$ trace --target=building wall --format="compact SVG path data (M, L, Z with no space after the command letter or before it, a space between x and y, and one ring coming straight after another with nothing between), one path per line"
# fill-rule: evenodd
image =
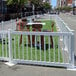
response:
M72 4L72 0L67 0L68 5L69 4Z
M59 7L60 7L60 0L57 0L57 2L56 6Z
M73 0L73 6L76 6L76 0Z
M67 4L67 6L72 6L72 0L66 0Z
M61 7L65 6L66 2L66 0L57 0L57 7Z
M61 7L68 6L72 6L72 0L57 0L57 7Z

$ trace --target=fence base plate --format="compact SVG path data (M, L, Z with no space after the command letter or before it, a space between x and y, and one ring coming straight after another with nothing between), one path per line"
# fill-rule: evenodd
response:
M16 63L8 62L4 63L9 66L13 66L17 64Z
M67 70L74 71L76 71L76 66L72 67L74 68L67 68Z

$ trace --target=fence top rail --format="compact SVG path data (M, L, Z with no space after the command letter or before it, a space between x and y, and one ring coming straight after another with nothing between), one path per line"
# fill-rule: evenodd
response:
M20 34L25 35L40 35L51 36L49 35L53 36L57 36L65 35L69 36L74 34L71 32L33 32L23 31L25 32L21 31L11 31L12 34L15 34L22 35Z

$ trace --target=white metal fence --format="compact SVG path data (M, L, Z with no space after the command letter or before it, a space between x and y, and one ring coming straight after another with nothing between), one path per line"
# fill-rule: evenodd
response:
M7 60L10 62L22 63L35 64L41 65L54 66L61 66L68 67L74 65L74 59L73 61L74 54L73 56L74 52L74 48L73 50L74 47L73 45L74 39L74 34L69 32L68 34L68 32L64 33L56 32L58 33L50 32L20 32L14 31L8 30L10 31L5 32L7 31L3 32L5 31L0 31L0 33L2 37L2 39L0 43L0 59ZM64 40L65 36L68 40L67 42L68 44L68 51L65 51L65 47ZM53 41L53 48L51 45L51 41L50 37L52 37ZM20 37L22 34L22 44L20 44ZM29 45L28 37L29 35L30 37L30 43ZM32 39L34 35L34 43L33 45L33 41ZM61 36L63 39L63 41L60 41ZM41 39L43 36L43 43L42 43ZM6 35L4 38L3 35L6 34Z
M1 36L0 41L0 60L5 60L11 62L31 64L43 65L50 66L54 66L69 67L73 67L74 65L74 33L71 32L71 30L67 31L68 29L65 25L64 27L63 21L57 16L53 16L49 17L56 20L56 22L57 25L60 29L61 30L63 31L55 32L28 32L24 31L26 32L22 32L11 30L4 31L6 30L0 31L0 38ZM20 40L22 34L22 42L20 45ZM64 49L68 48L67 49L67 50ZM59 18L59 22L58 20ZM62 30L63 29L65 30Z

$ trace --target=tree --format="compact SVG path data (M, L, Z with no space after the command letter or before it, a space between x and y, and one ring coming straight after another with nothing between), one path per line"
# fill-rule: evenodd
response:
M72 7L68 6L64 6L63 9L64 10L67 12L70 12L72 9Z
M7 4L8 6L10 5L14 6L13 5L15 6L16 4L16 7L21 9L28 0L7 0Z
M65 6L63 7L59 7L55 9L61 11L69 12L73 9L72 8L71 6Z
M52 9L52 7L49 3L45 2L43 4L43 8L47 11L48 11Z
M10 5L17 4L21 5L28 1L29 0L7 0L7 5Z
M30 0L32 4L34 4L36 6L41 6L42 4L42 0Z
M24 11L23 13L24 8L24 4L28 2L28 0L7 0L7 6L13 9L14 12L22 12L23 15ZM12 11L12 10L11 9L11 11Z

